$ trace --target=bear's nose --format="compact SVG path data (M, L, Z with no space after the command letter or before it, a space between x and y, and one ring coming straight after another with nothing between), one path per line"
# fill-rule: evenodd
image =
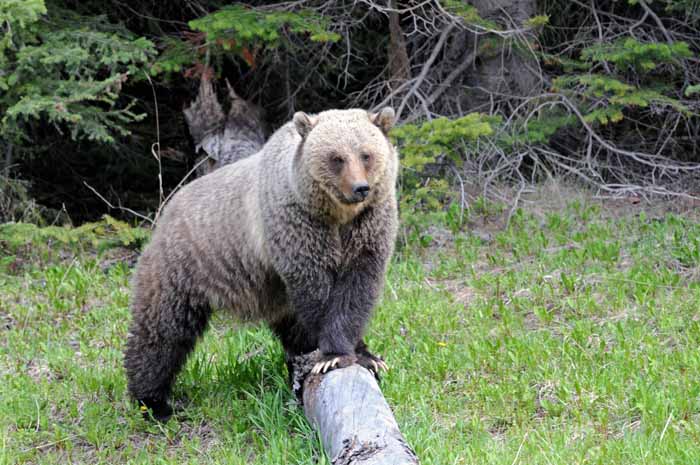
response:
M360 198L362 199L366 198L370 190L369 184L365 181L362 182L354 183L352 187L353 193L356 198Z

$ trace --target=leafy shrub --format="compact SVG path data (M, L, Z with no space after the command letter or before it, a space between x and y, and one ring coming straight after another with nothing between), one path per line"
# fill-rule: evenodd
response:
M400 197L401 209L404 225L409 233L422 242L425 235L425 225L433 223L447 224L453 230L461 228L465 218L460 205L454 204L454 192L442 171L447 164L460 167L464 161L475 149L475 143L479 138L492 135L499 119L478 113L473 113L457 119L440 118L420 124L405 124L394 128L390 134L394 142L398 146L401 159L400 188Z
M137 250L150 238L150 230L133 226L105 215L101 221L86 223L78 227L66 226L50 226L42 227L28 223L0 223L0 273L5 269L15 272L21 271L24 262L36 260L49 263L64 261L77 253L89 253L101 256L103 252L119 247Z
M30 222L41 222L41 214L40 209L29 195L28 190L27 182L0 175L0 223L10 221L16 221L20 220Z

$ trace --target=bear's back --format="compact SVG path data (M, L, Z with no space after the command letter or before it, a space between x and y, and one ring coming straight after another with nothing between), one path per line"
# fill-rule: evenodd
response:
M260 153L219 169L190 183L175 195L164 209L153 236L142 257L143 262L157 262L159 268L169 270L171 280L181 283L184 291L197 293L219 307L233 308L244 318L257 313L259 297L268 278L269 272L262 242L263 238L258 199Z

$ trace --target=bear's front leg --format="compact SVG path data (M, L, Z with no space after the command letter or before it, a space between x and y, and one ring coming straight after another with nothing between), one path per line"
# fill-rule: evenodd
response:
M357 356L355 350L357 340L361 339L369 314L361 309L357 312L353 312L351 300L342 287L343 280L338 280L341 285L340 292L337 286L327 305L320 329L319 336L319 349L321 353L320 359L312 369L311 374L325 373L330 370L349 366L357 362Z
M367 369L379 380L380 376L379 375L380 371L388 371L388 365L381 356L371 353L368 349L364 341L361 338L355 349L357 357L357 363Z
M358 315L344 315L334 309L338 307L334 274L320 269L314 269L309 266L304 273L297 273L284 277L293 316L288 317L285 322L272 326L280 338L288 355L297 355L302 347L308 350L318 348L322 356L312 370L312 373L324 372L331 368L340 368L352 365L357 361L355 353L356 339L364 326L364 317L361 322L357 320ZM288 321L293 321L295 325L289 325Z
M362 344L361 352L355 352L383 285L386 265L391 254L394 234L392 204L388 212L368 210L339 236L328 225L292 206L287 207L280 218L268 225L269 243L276 245L269 250L272 263L285 285L291 311L308 344L320 348L321 358L312 371L317 373L358 363L370 369L384 367L381 359L370 354Z
M343 367L358 363L376 374L379 370L387 368L382 359L371 354L362 340L363 335L382 285L384 266L383 260L367 250L357 258L341 272L334 284L321 325L319 336L319 348L323 357L315 366L311 373L324 373L331 369Z

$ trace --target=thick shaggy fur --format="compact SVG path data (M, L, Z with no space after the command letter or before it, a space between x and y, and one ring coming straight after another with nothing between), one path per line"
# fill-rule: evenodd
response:
M340 357L339 367L358 362L368 367L373 358L362 341L364 329L383 285L386 265L392 253L397 227L395 184L398 165L396 152L385 135L393 121L393 110L387 108L377 115L361 110L332 110L312 116L297 112L293 121L277 130L260 152L194 181L177 193L165 208L151 240L139 260L133 284L132 319L125 355L129 392L159 418L166 418L172 413L167 401L175 376L207 326L212 307L228 309L245 321L265 320L281 340L289 357L319 348L326 359ZM371 189L363 202L352 197L352 188L363 180Z

